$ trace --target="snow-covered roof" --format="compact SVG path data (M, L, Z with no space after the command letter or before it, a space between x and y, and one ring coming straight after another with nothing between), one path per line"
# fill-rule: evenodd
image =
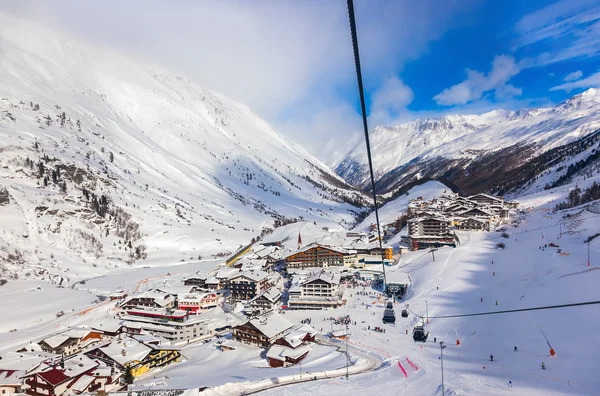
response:
M217 272L215 275L215 278L220 279L228 279L240 272L241 272L240 269L229 267L221 267Z
M319 333L315 329L310 326L306 324L301 325L296 327L292 330L287 333L283 337L288 344L295 348L303 343L306 335L315 336Z
M268 349L266 356L269 358L284 361L286 360L286 357L292 359L297 359L311 350L312 346L309 344L303 345L297 348L291 348L282 345L274 344Z
M86 329L74 328L63 332L46 338L39 342L44 342L52 348L57 348L68 340L72 338L76 339L80 339L86 337L91 331L91 329Z
M286 319L281 315L273 311L269 311L264 314L250 320L249 322L262 333L266 336L270 338L274 337L280 334L293 327L293 324Z
M95 330L104 331L112 333L117 333L123 325L121 320L115 317L102 317L97 319L90 324L90 327Z
M117 340L106 346L99 348L102 352L122 366L134 361L141 361L150 353L152 349L146 345L138 341L131 337L126 337L119 341Z
M71 385L70 389L71 389L77 392L84 392L91 383L94 382L95 378L94 376L88 375L84 375L80 377Z
M326 245L317 243L313 243L306 246L302 247L301 248L291 252L289 252L285 255L285 259L293 255L307 251L311 249L320 247L321 248L326 249L343 254L347 254L350 253L348 250L342 247L336 246Z
M340 274L328 272L324 270L322 270L313 274L302 281L300 285L305 285L312 282L319 280L327 283L336 285L340 283Z
M192 293L178 294L177 299L179 303L186 302L201 302L204 298L209 297L215 296L216 297L215 293L205 292L201 292L203 293Z
M486 210L479 207L475 207L477 208L471 208L462 212L459 212L458 215L460 216L469 217L464 215L468 214L467 213L475 211L479 211L489 216L493 216L494 214Z
M252 299L250 300L250 304L251 303L261 298L265 298L266 299L272 303L274 303L280 300L282 294L280 290L279 290L275 287L271 287L266 290L265 290L258 294Z
M244 271L234 275L229 278L229 280L232 280L240 277L244 277L255 282L259 282L263 280L269 275L267 272L260 270L253 270L255 271L249 270L251 271Z
M504 202L504 199L498 197L492 196L488 194L482 193L477 193L479 194L472 195L468 197L467 198L467 199L472 200L476 197L484 197L490 199L495 200L499 202Z
M28 371L39 365L45 361L53 361L59 359L61 355L52 354L44 352L11 352L13 351L5 353L0 360L0 369L11 370L23 370Z
M410 278L408 273L406 273L398 271L388 271L386 274L386 279L387 283L392 283L409 284L411 283Z
M25 370L14 370L0 369L0 386L15 385L20 385L24 382L21 378L25 375Z

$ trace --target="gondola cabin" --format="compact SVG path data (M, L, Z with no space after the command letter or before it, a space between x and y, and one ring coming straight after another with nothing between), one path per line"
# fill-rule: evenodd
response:
M389 323L395 324L395 313L393 309L385 309L383 317L383 322L384 324Z
M415 326L413 329L413 340L416 342L426 342L429 333L425 331L423 326Z

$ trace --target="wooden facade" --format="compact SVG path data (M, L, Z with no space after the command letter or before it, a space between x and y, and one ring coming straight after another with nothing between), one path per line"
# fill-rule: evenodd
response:
M300 268L319 267L321 268L333 266L344 266L344 254L343 252L324 246L318 245L306 249L288 256L285 260L287 264L288 268Z

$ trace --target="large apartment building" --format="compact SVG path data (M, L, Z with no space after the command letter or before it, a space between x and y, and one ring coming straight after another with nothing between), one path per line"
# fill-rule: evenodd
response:
M258 271L247 271L241 272L229 278L226 283L226 288L230 291L232 299L240 301L241 300L252 300L256 295L270 287L269 274L260 270Z
M300 275L294 276L289 292L288 308L293 309L312 309L335 308L343 305L343 288L340 287L340 274L330 273L322 270L304 276Z
M351 250L318 244L311 244L292 253L285 257L285 261L287 265L288 269L309 268L324 268L336 266L353 266L356 262L356 252Z

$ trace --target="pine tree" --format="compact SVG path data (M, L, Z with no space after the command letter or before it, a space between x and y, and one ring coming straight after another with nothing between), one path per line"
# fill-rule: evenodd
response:
M112 151L110 152L109 153L109 159L111 163L113 163L114 157L114 155Z
M134 381L134 376L133 376L131 368L128 366L126 369L123 379L126 384L132 384Z
M46 177L48 176L44 177L43 181L44 187L47 187L48 183L48 178Z
M81 132L81 124L79 118L76 123L78 130L79 131Z
M62 185L61 186L61 192L66 193L67 189L66 181L63 181Z

